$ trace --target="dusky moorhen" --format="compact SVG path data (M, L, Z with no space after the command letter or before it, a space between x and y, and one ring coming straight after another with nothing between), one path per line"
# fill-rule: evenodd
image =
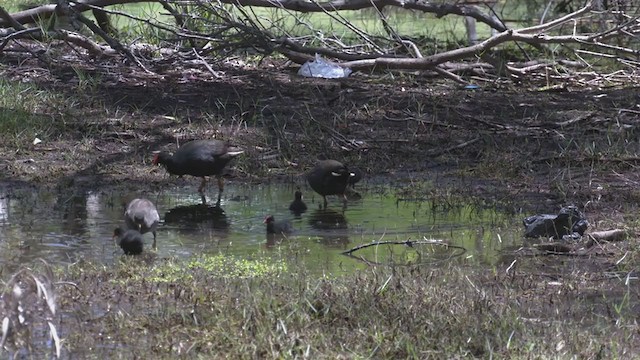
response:
M137 230L140 234L144 234L148 232L152 232L154 241L153 242L153 248L156 249L156 229L160 219L159 215L155 206L149 199L137 198L129 202L124 215L126 224L129 229Z
M294 195L294 199L291 203L289 207L289 210L294 213L294 214L299 215L303 213L307 210L307 206L302 199L302 193L299 187L295 191Z
M355 184L361 180L363 175L362 171L360 169L356 168L351 168L350 171L352 175L349 177L348 184L353 188L355 188Z
M307 175L308 182L312 189L322 196L324 200L324 206L326 209L327 203L326 195L342 195L345 205L347 200L345 194L346 189L350 178L355 176L355 174L349 171L347 167L339 161L333 160L321 160Z
M118 226L114 231L113 238L116 239L116 243L120 246L126 255L137 255L142 253L143 247L143 241L142 234L136 230L130 229L126 230Z
M173 154L164 151L156 154L153 160L154 165L163 164L170 174L179 176L188 175L202 178L202 183L197 191L204 197L204 189L206 185L206 176L210 176L215 175L218 180L218 186L219 190L217 203L219 203L224 186L222 176L223 169L233 158L243 153L244 151L225 142L220 140L194 140L183 145Z
M282 221L276 222L274 216L269 215L263 220L266 225L266 230L267 234L286 234L291 233L293 229L291 225L288 221Z

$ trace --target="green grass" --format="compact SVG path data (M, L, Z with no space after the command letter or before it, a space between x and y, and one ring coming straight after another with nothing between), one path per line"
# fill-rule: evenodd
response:
M41 90L36 85L11 82L0 77L0 138L6 143L11 142L19 148L29 145L36 136L43 136L50 133L54 129L61 130L65 124L55 120L56 111L61 111L68 105L68 101L63 98L60 94L56 94L47 90Z
M58 310L63 316L53 321L63 341L65 352L84 358L120 358L124 356L163 358L187 357L222 358L468 358L562 358L600 356L609 358L638 356L638 326L635 322L634 307L638 299L637 291L625 284L624 279L603 281L597 274L566 270L554 280L519 267L539 268L545 259L525 259L510 271L451 266L437 269L420 267L398 269L373 267L356 274L335 278L313 277L303 269L291 269L287 272L253 271L251 276L228 276L247 270L242 262L226 261L222 270L219 260L197 260L217 266L190 266L188 261L157 261L150 263L139 258L128 257L111 268L82 263L57 271L61 285L56 287ZM158 280L152 274L177 267L186 275L175 281ZM32 353L46 353L52 349L38 348L38 332L32 332ZM27 313L31 324L39 324L38 311Z

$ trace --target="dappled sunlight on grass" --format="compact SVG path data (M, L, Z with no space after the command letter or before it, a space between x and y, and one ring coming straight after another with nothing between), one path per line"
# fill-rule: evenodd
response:
M249 278L269 276L276 276L281 273L287 271L287 264L283 261L276 261L266 258L251 260L222 255L201 255L189 260L167 259L156 263L151 267L146 267L145 263L139 261L135 258L123 258L121 264L116 268L118 276L112 279L113 283L124 285L131 282L145 281L155 283L189 282L201 276L223 278Z

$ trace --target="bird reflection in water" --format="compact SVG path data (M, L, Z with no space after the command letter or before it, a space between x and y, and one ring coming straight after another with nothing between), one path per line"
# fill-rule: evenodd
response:
M338 212L334 210L328 209L315 209L310 215L308 221L309 225L314 229L319 230L344 229L348 228L347 220L342 212Z
M266 240L265 247L269 249L279 245L289 237L285 234L280 233L280 234L271 233L267 233L266 236Z
M308 221L310 227L314 230L314 234L319 238L320 243L329 246L337 246L341 247L349 243L348 228L348 223L343 212L338 212L334 210L326 209L315 209L310 215Z
M193 205L187 205L175 207L166 212L164 217L165 223L182 225L186 229L192 229L197 232L198 226L192 226L204 223L209 223L211 228L221 230L228 230L230 224L223 209L219 206L214 206L203 204L197 204Z

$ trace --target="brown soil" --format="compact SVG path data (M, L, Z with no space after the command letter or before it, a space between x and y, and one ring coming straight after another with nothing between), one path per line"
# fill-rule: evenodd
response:
M0 182L79 188L119 187L142 192L176 182L151 163L151 151L176 148L176 143L211 137L229 139L247 149L229 174L233 181L296 181L320 157L335 158L365 170L366 182L396 183L400 196L440 199L444 202L470 198L485 204L528 215L534 212L556 212L561 205L574 204L586 213L591 224L590 231L617 228L634 229L636 225L639 148L638 134L639 88L603 89L564 87L558 92L536 91L534 83L520 86L482 83L480 90L465 90L452 83L415 75L358 74L343 80L304 79L280 64L263 64L259 67L226 65L215 77L198 65L155 64L152 75L128 66L68 63L44 67L32 60L0 58L0 74L14 81L31 82L41 88L63 94L70 100L41 112L53 122L37 146L25 137L23 146L1 142ZM504 256L500 271L489 270L490 279L477 283L498 293L488 300L484 290L467 297L442 296L466 312L452 313L464 331L479 331L464 321L473 310L487 318L486 323L500 328L493 315L497 308L507 314L515 300L519 313L547 340L548 325L536 319L554 319L549 324L564 324L564 318L577 319L574 323L587 326L593 318L617 324L612 338L633 348L636 339L620 326L612 309L618 304L629 304L630 320L637 314L638 293L617 279L636 277L635 241L604 243L580 253L564 253L549 257L515 251L512 257ZM101 316L81 323L82 334L102 333L111 316ZM412 277L459 295L459 289L450 282L430 281L432 275L416 276ZM97 281L82 274L80 286L119 286L128 282ZM95 349L92 343L109 337L80 336L78 349ZM176 308L190 309L200 296L187 295ZM222 310L212 310L215 321L233 305L220 301ZM450 314L445 305L418 314ZM75 298L65 305L92 304L95 299ZM103 293L69 288L72 293L100 297ZM225 295L216 285L193 288ZM175 318L168 318L159 328L174 330ZM357 291L357 295L379 293L380 280L374 280L376 290ZM119 302L128 291L116 288L112 292ZM81 82L78 73L97 81L89 86ZM404 317L422 306L400 300L409 305ZM386 307L369 318L385 320ZM389 303L375 296L374 306ZM157 302L157 286L148 293ZM145 330L145 336L167 333ZM420 332L429 320L419 320ZM125 335L124 344L138 337ZM335 328L334 321L318 322ZM420 282L415 289L430 289ZM134 317L134 332L141 328ZM465 272L461 282L471 282ZM272 299L252 303L272 304ZM592 340L593 333L578 338ZM131 313L145 315L146 309ZM448 319L435 324L451 324Z
M239 159L231 176L240 181L262 181L279 176L295 180L320 157L336 158L365 170L368 179L381 178L404 185L428 177L439 189L441 184L493 203L500 203L514 210L555 211L560 205L573 203L586 210L598 220L615 223L624 220L617 213L628 213L636 204L638 148L637 131L639 88L605 89L562 87L553 91L537 91L535 85L504 85L482 82L479 90L466 90L454 83L416 75L358 74L343 80L308 79L297 76L295 70L275 63L256 66L227 64L215 76L198 64L157 63L149 68L153 74L120 64L60 63L46 67L36 61L6 56L0 68L1 76L15 81L30 82L74 100L75 107L55 107L40 115L51 117L53 125L40 144L20 146L1 144L3 181L94 187L126 183L128 188L148 188L174 182L163 169L151 167L152 150L175 149L176 144L199 138L224 138L244 147L247 155ZM89 86L82 82L79 72L92 81Z

